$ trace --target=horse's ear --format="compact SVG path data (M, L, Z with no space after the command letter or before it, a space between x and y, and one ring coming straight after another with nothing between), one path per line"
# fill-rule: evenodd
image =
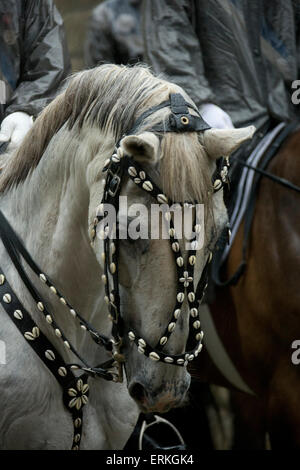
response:
M203 144L205 149L210 157L216 159L222 156L226 157L230 156L233 152L239 148L241 144L248 140L252 138L256 130L255 126L249 126L249 127L233 129L211 129L204 131L203 138Z
M150 132L145 132L139 135L131 135L124 137L120 143L120 145L126 153L132 156L141 162L156 162L159 157L159 145L160 143L158 137L154 134Z

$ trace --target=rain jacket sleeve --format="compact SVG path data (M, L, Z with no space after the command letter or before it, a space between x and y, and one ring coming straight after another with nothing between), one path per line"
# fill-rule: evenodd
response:
M22 23L23 29L21 38L19 38L20 48L20 75L17 86L9 100L9 104L5 111L5 115L18 111L22 111L32 115L37 115L53 98L58 90L61 83L67 76L70 71L70 64L62 18L56 8L52 0L24 0L24 6Z
M202 51L199 40L192 23L193 13L193 2L188 0L143 0L142 15L146 61L151 65L156 73L162 73L171 79L175 83L185 89L198 106L206 102L215 102L214 95L210 87L205 74Z

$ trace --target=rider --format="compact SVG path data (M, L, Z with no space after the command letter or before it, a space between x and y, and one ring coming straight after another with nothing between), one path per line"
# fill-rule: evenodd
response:
M85 47L85 62L88 67L96 66L104 62L109 62L119 64L133 64L143 59L143 44L140 21L140 0L106 0L93 10L88 29Z
M0 5L0 124L2 120L0 132L0 144L4 142L10 142L9 149L18 146L32 125L33 119L51 101L58 89L60 84L70 71L70 65L62 19L52 0L35 1L31 0L1 0Z
M289 121L299 115L299 108L293 107L291 100L291 83L299 77L300 59L300 2L296 0L275 0L271 2L266 0L225 0L221 2L217 0L144 0L142 9L144 28L145 58L155 71L167 74L171 80L184 88L199 107L205 120L214 127L226 127L232 121L235 126L241 127L253 124L259 129L272 119L276 121Z

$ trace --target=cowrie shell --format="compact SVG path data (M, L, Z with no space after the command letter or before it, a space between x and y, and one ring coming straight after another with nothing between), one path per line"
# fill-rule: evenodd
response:
M170 357L165 357L164 360L164 362L169 363L173 363L174 361L174 359Z
M167 197L163 194L159 194L157 197L158 202L162 204L168 204L168 202L169 202Z
M53 361L55 360L55 355L53 351L51 350L46 350L45 355L45 356L48 360Z
M159 361L160 359L159 355L155 352L151 352L149 355L150 359L152 359L154 361Z
M19 320L22 320L23 318L23 312L22 314L21 310L16 310L14 313L14 317Z

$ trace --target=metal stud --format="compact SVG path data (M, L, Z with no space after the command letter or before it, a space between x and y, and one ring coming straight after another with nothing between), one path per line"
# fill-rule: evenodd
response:
M176 262L179 267L183 267L184 263L184 261L182 257L178 257L176 261Z
M174 361L174 359L170 357L165 357L164 360L164 362L169 363L173 363Z
M152 192L153 190L153 186L151 182L149 181L145 181L142 186L144 190L149 191L147 192Z
M159 194L157 197L158 202L162 204L168 204L168 202L169 202L167 197L163 194Z
M173 332L176 326L176 323L175 322L171 322L168 326L168 330L169 332Z
M39 276L41 281L45 283L47 282L47 278L46 277L42 272Z
M180 309L176 309L174 313L174 318L177 320L179 317L181 313L181 310Z
M19 320L22 320L23 318L23 312L22 314L21 310L16 310L13 315L14 315L15 318Z
M136 340L135 339L135 335L131 330L128 334L129 339L132 341Z
M158 361L160 360L160 356L155 352L151 352L149 355L149 358L154 361Z
M162 345L165 345L167 343L168 339L165 335L164 338L163 336L160 340L160 344Z
M182 293L178 293L177 296L177 300L179 303L183 303L184 299L185 298L184 293L180 292Z
M3 297L3 301L8 304L11 303L12 297L11 299L11 295L7 293L7 295L6 293Z
M58 374L63 377L65 377L67 374L67 369L64 367L60 367L58 370Z

